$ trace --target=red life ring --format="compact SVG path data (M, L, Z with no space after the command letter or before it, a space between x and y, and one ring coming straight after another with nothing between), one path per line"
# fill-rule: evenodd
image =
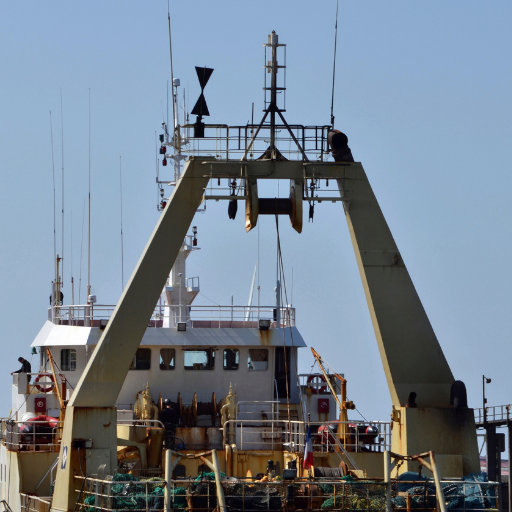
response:
M35 387L42 393L46 393L50 392L53 388L54 379L52 374L48 373L40 373L36 378L34 382ZM49 376L50 381L51 381L48 386L43 386L42 384L38 384L39 380L42 378L48 378ZM47 382L46 380L45 383Z
M315 375L310 375L307 380L307 384L311 389L313 393L322 393L326 392L327 388L325 377L322 375L317 374Z

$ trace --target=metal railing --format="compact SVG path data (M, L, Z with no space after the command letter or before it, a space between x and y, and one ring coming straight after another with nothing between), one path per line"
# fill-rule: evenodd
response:
M236 421L243 421L247 419L260 420L279 420L279 401L238 401L236 405Z
M117 425L125 425L142 428L160 428L165 429L164 424L159 420L143 420L136 419L132 420L117 420Z
M313 452L333 452L338 451L337 447L341 443L347 452L383 452L391 449L391 426L390 422L374 421L369 422L355 421L344 422L334 421L329 423L315 422L307 423L295 420L274 420L267 418L261 417L257 419L238 419L225 421L223 428L223 444L230 444L235 441L238 450L280 450L285 449L293 453L303 453L308 425L311 430ZM376 429L367 433L368 426ZM337 428L342 424L346 424L345 429ZM343 429L345 433L337 431Z
M322 393L331 394L329 387L325 381L325 378L322 373L311 373L307 374L298 374L299 385L301 390L303 394L308 392L309 387L314 394L320 392ZM339 393L340 391L340 385L339 381L334 374L329 374L329 381L336 392ZM322 386L322 382L324 383Z
M87 477L75 476L76 491L78 495L77 507L75 509L89 512L94 511L127 510L134 512L141 512L158 511L164 509L164 491L166 484L165 480L158 480L154 477L149 480L140 480L129 475L117 474L112 480L103 480Z
M254 478L230 478L221 481L223 497L219 496L215 482L210 475L194 478L169 481L168 488L169 509L175 511L212 512L223 504L227 509L243 512L295 510L313 510L346 511L361 510L380 511L403 510L408 512L412 509L431 512L440 504L433 480L402 481L391 480L390 510L386 504L387 484L379 480L358 480L335 478L297 478L290 480L259 481ZM164 481L143 481L131 479L122 480L123 475L116 475L118 481L76 477L76 490L79 496L76 509L91 512L122 510L130 510L137 512L161 511L165 509ZM499 484L494 482L444 480L441 484L445 500L445 509L449 511L486 511L499 509Z
M217 306L157 305L147 326L152 327L160 327L164 317L178 316L195 327L257 327L259 319L271 319L271 328L277 327L274 317L275 308L271 306ZM75 305L71 306L57 306L48 309L48 319L59 325L76 325L80 326L89 325L97 327L105 327L116 306L112 305ZM295 308L283 307L280 311L280 327L295 326Z
M196 138L190 135L193 131L193 125L186 125L182 127L182 139L185 143L182 147L182 152L189 156L213 156L219 159L240 159L247 153L247 160L253 160L258 158L268 149L270 142L270 125L262 126L256 138L252 139L259 126L250 124L243 126L235 126L206 124L204 137ZM327 135L331 126L318 126L288 125L310 161L326 161L329 154ZM280 153L288 160L303 160L302 154L285 125L276 125L275 141Z
M21 509L22 512L50 512L51 504L51 497L41 497L29 494L20 493Z
M508 404L509 405L492 406L484 408L474 409L475 421L477 423L483 423L484 421L495 422L505 422L509 419L512 419L511 409L512 405Z
M6 420L2 419L1 429L5 436L5 443L8 449L12 451L59 451L60 447L60 434L64 422L60 421L53 422L43 421L22 421ZM50 423L56 425L51 427Z

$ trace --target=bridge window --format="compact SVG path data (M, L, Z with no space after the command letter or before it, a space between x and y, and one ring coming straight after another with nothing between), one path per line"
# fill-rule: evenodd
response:
M76 371L76 349L61 349L61 360L60 367L62 371Z
M175 349L168 348L160 349L160 370L175 370Z
M224 370L238 370L239 366L239 349L225 349L223 353L223 366Z
M249 349L248 366L249 370L259 371L268 370L268 349Z
M210 348L211 349L198 350L200 349L188 349L184 351L184 366L185 370L213 370L214 368L215 350Z
M137 351L133 361L131 365L130 370L149 370L151 366L151 349L145 348L139 348Z

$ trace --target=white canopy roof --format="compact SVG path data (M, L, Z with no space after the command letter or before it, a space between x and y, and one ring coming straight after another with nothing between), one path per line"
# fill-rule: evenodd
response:
M148 327L140 345L160 346L284 346L306 347L307 345L296 327L263 331L256 328L189 328L182 333L173 328L156 328ZM32 343L30 347L53 346L73 346L96 345L100 338L102 331L97 327L92 327L56 325L47 320Z

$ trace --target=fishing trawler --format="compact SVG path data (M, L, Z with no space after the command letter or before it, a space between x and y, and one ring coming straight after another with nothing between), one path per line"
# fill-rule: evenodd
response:
M0 481L4 508L14 511L137 510L285 510L370 508L382 510L420 508L460 509L468 504L477 509L497 508L496 485L466 475L480 471L473 410L468 408L464 384L453 377L361 164L354 162L346 136L331 125L311 126L288 124L278 103L278 92L286 90L277 71L287 64L277 54L284 46L273 31L265 45L266 99L262 122L243 126L207 125L202 119L209 114L203 92L192 111L197 121L180 126L175 115L171 134L165 125L160 141L163 167L173 161L174 177L157 179L161 192L160 219L116 307L99 305L92 294L85 305L62 305L58 272L54 282L48 319L31 345L40 356L39 369L31 374L21 372L13 374L12 415L3 420L0 453ZM296 326L295 309L283 304L279 279L276 288L276 303L269 306L198 306L199 278L187 276L186 261L198 248L198 230L192 226L194 215L204 200L227 201L229 218L236 218L239 201L245 201L245 230L254 229L260 215L286 215L295 231L302 232L303 202L308 201L310 217L320 201L342 201L393 402L392 419L387 422L360 422L347 417L355 405L346 398L347 381L313 350L320 372L299 375L297 361L306 344ZM289 182L288 198L260 198L257 181L271 179ZM196 67L202 91L214 70ZM320 184L330 180L338 185L335 194ZM169 200L164 199L166 183L174 187ZM459 479L448 488L442 478ZM405 482L395 483L405 473Z

